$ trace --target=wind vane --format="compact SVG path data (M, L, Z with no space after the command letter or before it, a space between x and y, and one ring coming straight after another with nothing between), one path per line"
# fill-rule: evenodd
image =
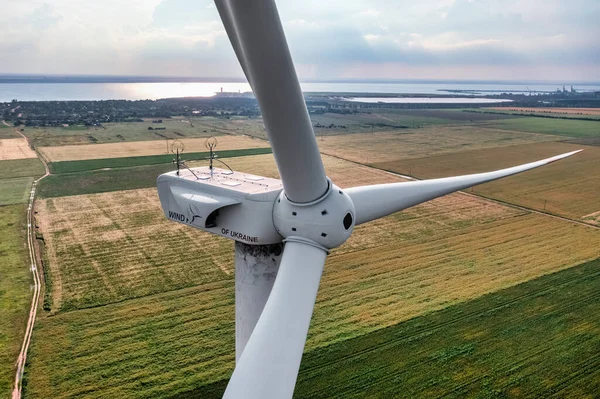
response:
M176 159L172 162L176 164L177 168L177 172L176 173L178 177L180 174L180 167L182 163L180 159L180 154L183 152L184 148L184 143L179 140L175 140L177 141L174 141L171 147L171 152L175 154L176 154Z
M205 146L209 151L209 163L210 177L213 178L213 162L217 155L212 151L215 149L219 141L213 136L206 139Z

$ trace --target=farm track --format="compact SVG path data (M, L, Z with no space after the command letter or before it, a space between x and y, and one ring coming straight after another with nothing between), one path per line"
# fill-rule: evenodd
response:
M33 182L30 194L27 212L27 243L31 264L31 269L34 281L34 290L25 334L19 355L17 359L17 367L13 392L12 399L21 399L22 382L28 351L35 322L41 289L41 280L39 272L37 254L35 250L35 230L34 207L36 187L39 182L50 174L48 166L44 158L40 157L45 169L45 174ZM31 144L26 136L16 129L14 130L25 139L31 147ZM4 121L5 125L10 126Z

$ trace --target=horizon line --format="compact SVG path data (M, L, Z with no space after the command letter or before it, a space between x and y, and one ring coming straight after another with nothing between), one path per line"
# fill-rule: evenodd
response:
M0 83L247 83L246 78L234 77L202 77L180 76L140 75L85 74L26 74L0 73ZM364 78L331 78L329 79L300 79L300 83L374 83L387 84L410 83L452 83L475 84L507 84L524 85L528 84L577 85L600 85L599 81L544 80L514 80L492 79L390 79Z

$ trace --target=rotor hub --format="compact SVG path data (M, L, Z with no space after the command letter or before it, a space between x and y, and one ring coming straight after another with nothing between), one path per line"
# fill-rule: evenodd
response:
M328 192L317 200L306 204L294 203L287 198L283 190L275 202L273 213L273 219L274 225L279 234L286 238L298 237L312 241L327 249L338 247L348 239L352 232L355 225L355 209L351 198L341 189L333 184L328 179Z

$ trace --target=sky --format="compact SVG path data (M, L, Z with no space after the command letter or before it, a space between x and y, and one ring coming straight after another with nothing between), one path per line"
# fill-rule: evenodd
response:
M357 79L444 79L475 80L600 81L600 0L417 0L276 0L300 80ZM243 77L213 2L200 0L0 0L0 73L134 75L212 77Z

